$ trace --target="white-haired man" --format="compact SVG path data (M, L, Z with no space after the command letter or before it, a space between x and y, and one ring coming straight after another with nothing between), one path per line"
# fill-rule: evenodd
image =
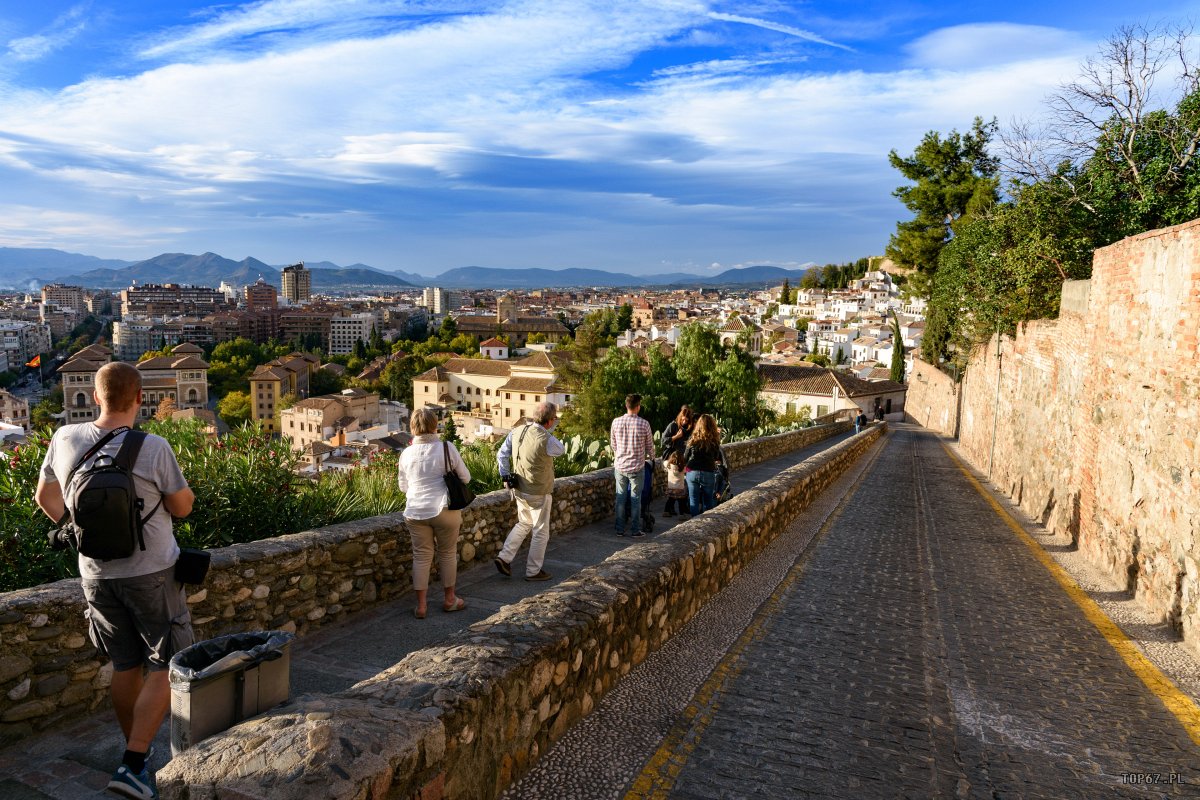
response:
M549 538L554 473L553 458L564 454L565 448L551 432L557 423L557 409L554 403L542 402L535 407L532 421L509 432L497 456L501 477L516 476L517 484L513 490L518 517L494 563L502 574L511 576L511 563L526 537L532 533L526 568L526 581L545 581L552 577L543 568L545 552Z

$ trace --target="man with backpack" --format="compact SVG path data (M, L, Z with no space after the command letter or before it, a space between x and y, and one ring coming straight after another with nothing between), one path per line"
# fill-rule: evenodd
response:
M172 531L172 518L190 514L194 497L165 438L132 431L141 403L141 375L133 365L114 361L97 371L94 397L102 412L95 422L67 425L55 432L45 456L36 493L37 503L50 518L73 529L92 643L113 662L110 695L127 743L124 755L107 788L125 797L150 800L158 796L146 762L151 744L171 704L167 670L172 655L193 643L191 620L182 586L173 575L179 549Z

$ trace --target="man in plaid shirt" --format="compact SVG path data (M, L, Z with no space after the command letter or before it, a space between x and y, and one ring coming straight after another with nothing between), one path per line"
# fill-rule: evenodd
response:
M627 413L615 419L611 425L610 440L614 455L614 470L616 489L616 505L615 528L619 536L625 536L626 520L626 497L630 500L630 528L632 537L641 537L645 535L640 529L641 495L645 461L654 457L653 437L649 423L639 416L641 397L638 393L626 396Z

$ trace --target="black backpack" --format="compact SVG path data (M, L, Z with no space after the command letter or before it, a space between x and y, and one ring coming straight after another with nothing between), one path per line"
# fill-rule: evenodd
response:
M82 457L72 470L64 486L64 497L68 496L74 481L77 487L68 506L76 533L76 546L81 555L100 560L122 559L131 556L138 545L144 552L143 527L161 505L161 500L147 515L141 516L144 504L137 494L132 470L146 436L144 432L119 427L106 434ZM120 433L126 434L115 457L99 455L90 468L80 472L80 467Z

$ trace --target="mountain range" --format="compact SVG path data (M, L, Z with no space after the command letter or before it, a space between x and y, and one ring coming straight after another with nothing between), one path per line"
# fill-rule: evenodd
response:
M448 289L490 288L530 289L548 287L612 287L762 285L779 283L786 278L797 283L807 269L790 270L772 266L755 266L728 270L710 277L677 272L638 276L595 269L575 268L555 270L537 268L507 269L472 266L455 268L432 277L395 270L385 270L358 263L348 266L321 261L305 263L312 272L313 291L326 291L437 286ZM166 253L138 262L104 259L56 250L0 247L0 287L34 292L44 283L57 282L97 289L121 290L135 283L182 283L216 287L223 281L235 286L251 284L261 277L268 283L279 287L281 268L250 257L235 261L210 252L199 255Z

